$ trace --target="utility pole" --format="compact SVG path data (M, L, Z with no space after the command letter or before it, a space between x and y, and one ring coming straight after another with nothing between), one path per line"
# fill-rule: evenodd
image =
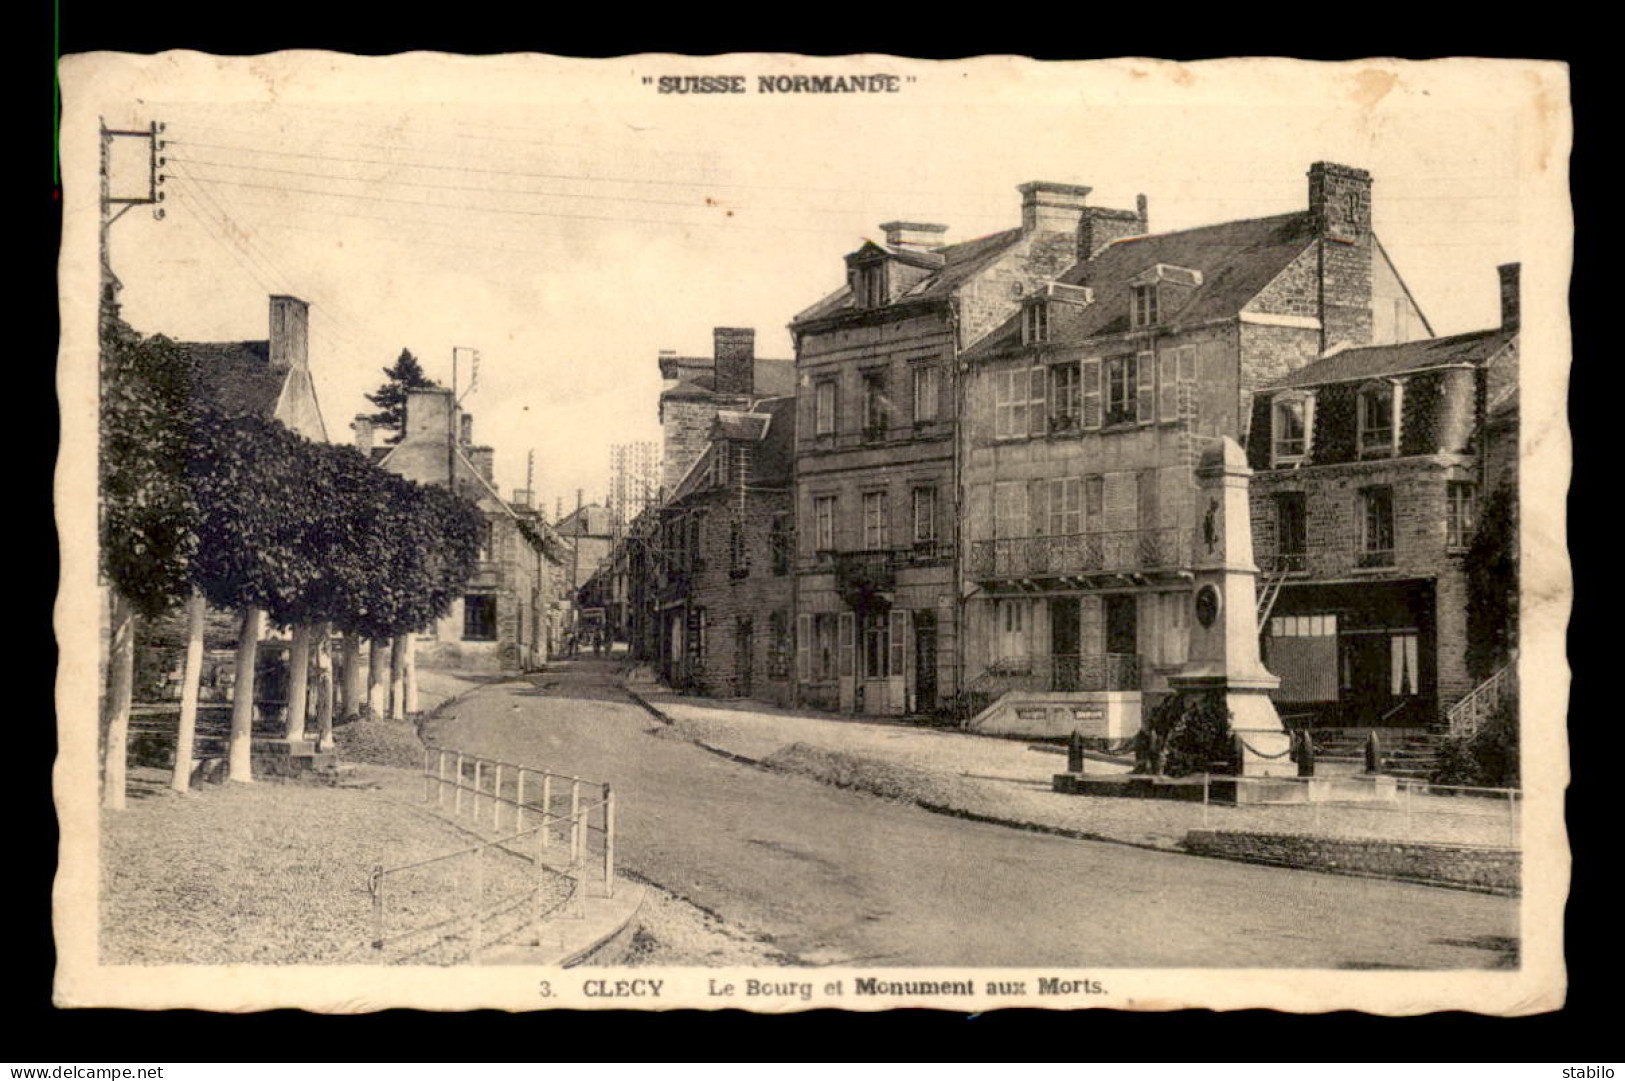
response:
M121 287L111 267L110 238L112 224L134 206L150 205L155 207L154 218L159 221L165 217L163 184L166 178L162 170L168 160L160 155L165 143L159 138L165 127L162 122L152 121L146 130L109 129L103 120L100 124L100 185L99 218L100 285L99 308L101 321L104 325L118 316L117 291ZM145 139L149 145L148 191L142 196L114 195L111 175L114 139Z

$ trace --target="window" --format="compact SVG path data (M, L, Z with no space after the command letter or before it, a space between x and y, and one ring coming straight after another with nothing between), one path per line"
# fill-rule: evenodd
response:
M912 515L913 521L912 538L915 545L928 544L936 539L936 488L924 487L912 489Z
M1083 361L1080 366L1081 380L1081 423L1085 429L1098 429L1102 423L1102 363L1097 359Z
M1025 344L1040 344L1048 341L1049 335L1048 306L1042 299L1028 304L1024 310L1023 339Z
M495 594L469 594L464 597L464 620L463 639L469 641L493 641L497 639L496 598Z
M769 616L768 671L769 678L778 679L785 679L789 677L792 649L789 618L784 610L773 610Z
M1156 284L1135 286L1132 295L1132 325L1136 327L1145 327L1158 323L1158 297Z
M747 551L745 531L741 522L736 519L729 523L729 541L730 575L735 578L749 576L749 561Z
M863 493L863 549L870 551L883 550L888 547L888 493L881 491Z
M1307 552L1306 509L1304 492L1284 492L1275 495L1276 537L1276 551L1279 556L1301 556Z
M1079 363L1074 362L1052 366L1049 370L1050 389L1049 396L1049 427L1051 431L1072 431L1078 428L1081 410L1081 376Z
M1029 535L1028 504L1028 487L1025 481L1000 482L995 485L994 534L995 538L1019 538Z
M1049 535L1054 536L1069 536L1083 533L1083 502L1081 478L1059 478L1048 481L1048 499Z
M791 561L791 543L789 523L785 516L779 515L772 520L770 528L770 541L772 565L772 573L777 576L789 574Z
M1363 489L1360 493L1361 509L1360 521L1361 533L1358 565L1363 567L1390 566L1394 563L1394 518L1393 491L1389 486Z
M1418 695L1419 691L1419 638L1415 632L1390 635L1390 693L1396 697Z
M834 537L834 528L836 504L836 496L827 496L814 499L814 534L816 551L831 551L835 548Z
M1027 630L1029 602L1023 599L1002 599L997 602L994 612L995 622L995 656L1000 661L1025 661L1028 656Z
M478 548L477 557L479 561L484 562L494 560L494 522L489 519L484 519L479 525L477 534L478 540Z
M995 438L1028 436L1042 431L1045 423L1044 403L1045 397L1046 369L1039 367L998 371L993 374L995 393Z
M1158 396L1157 419L1161 422L1177 421L1179 415L1179 403L1177 371L1178 351L1174 349L1165 349L1157 355Z
M837 639L838 615L834 613L820 613L815 616L814 642L812 672L812 678L819 681L837 678Z
M1383 456L1397 453L1397 425L1398 385L1391 383L1380 383L1361 388L1358 399L1358 417L1359 451L1362 456Z
M1086 529L1097 532L1103 530L1104 506L1104 476L1099 474L1083 477L1086 521Z
M879 263L861 268L858 272L858 289L861 306L870 308L882 306L887 303L886 286L886 267L884 263Z
M1273 402L1272 417L1272 460L1275 464L1301 460L1308 452L1311 399L1303 395L1291 395L1278 398Z
M937 368L933 365L916 365L912 371L912 386L913 422L918 425L937 420L939 397L937 377Z
M1451 481L1447 485L1446 522L1446 544L1452 548L1465 548L1470 544L1473 527L1473 484L1466 482Z
M863 430L867 438L876 438L884 436L888 421L889 404L886 393L885 375L881 373L866 373L863 378L864 395L863 414Z
M1105 359L1106 401L1104 423L1108 425L1137 422L1138 361L1136 355L1123 355Z
M1337 637L1337 616L1333 614L1313 614L1309 615L1275 616L1269 620L1269 636L1275 638Z
M829 379L817 382L815 393L815 435L832 435L835 431L836 403L836 384L834 380Z
M884 679L891 675L888 665L891 653L890 623L887 612L874 610L864 612L862 628L862 654L863 666L862 677L868 679Z

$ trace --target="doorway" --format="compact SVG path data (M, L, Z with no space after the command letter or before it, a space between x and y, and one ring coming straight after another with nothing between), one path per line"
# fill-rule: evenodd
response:
M1075 691L1080 689L1080 645L1081 637L1079 600L1075 597L1059 597L1049 600L1049 611L1051 634L1051 660L1052 666L1051 691Z
M1133 594L1115 594L1104 597L1105 645L1107 654L1137 655L1137 596Z
M915 656L915 712L926 713L934 711L937 705L937 626L936 613L929 609L920 609L913 613Z

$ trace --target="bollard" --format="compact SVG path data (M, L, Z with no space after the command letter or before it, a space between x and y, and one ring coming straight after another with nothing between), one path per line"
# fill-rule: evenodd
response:
M437 768L438 783L437 788L437 806L444 807L445 781L447 754L443 749L438 752L439 758Z
M515 825L516 832L524 830L525 777L527 771L521 767L517 771L515 806L516 806Z
M1203 777L1203 825L1206 829L1209 825L1210 780L1210 774L1204 770Z
M464 756L462 752L458 752L456 758L456 784L454 790L454 815L462 814L464 766Z
M551 843L551 834L554 827L551 809L551 793L552 775L544 772L541 805L544 821L543 836L543 848L550 847Z
M1085 769L1085 760L1082 733L1075 727L1068 738L1067 757L1067 772L1074 774L1082 774Z
M603 873L606 897L613 897L614 887L614 840L615 818L615 798L611 785L606 782L603 786L603 808L604 838Z
M493 829L500 829L501 788L502 770L502 764L498 762L493 765L492 814L492 821Z

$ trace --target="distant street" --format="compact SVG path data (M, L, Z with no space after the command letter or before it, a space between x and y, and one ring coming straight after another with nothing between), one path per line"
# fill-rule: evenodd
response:
M530 680L485 687L450 710L456 719L436 723L437 739L471 752L562 770L616 785L620 807L619 864L808 963L883 966L1485 968L1514 963L1518 901L1458 891L1257 866L1053 837L959 820L726 760L689 743L660 735L662 725L620 692L611 662L582 659Z

